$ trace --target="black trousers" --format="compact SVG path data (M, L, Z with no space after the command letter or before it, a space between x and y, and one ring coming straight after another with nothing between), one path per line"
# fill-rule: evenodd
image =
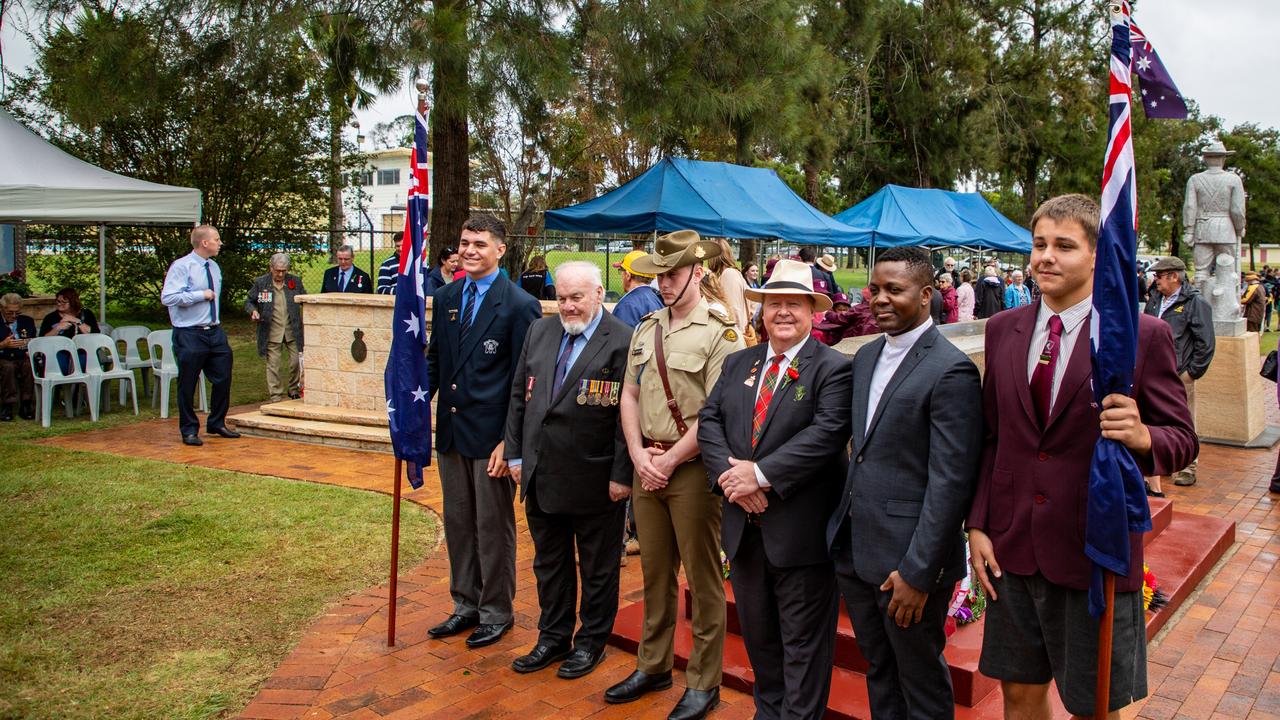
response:
M880 583L866 583L854 573L851 551L846 540L843 546L833 547L837 579L851 618L859 649L870 665L866 674L871 712L875 720L940 720L954 717L954 697L948 665L942 654L946 643L945 620L951 597L951 592L940 590L929 593L921 620L905 629L898 627L886 613L892 594L879 590Z
M602 649L612 630L618 606L623 527L625 519L625 503L614 503L607 511L590 514L550 514L542 511L536 501L536 480L530 488L525 501L526 516L535 551L533 565L540 608L538 643L554 647L567 646L572 638L572 647L594 653ZM581 578L581 600L576 618L574 605L578 592L579 573ZM574 627L580 616L581 626L575 634ZM578 560L575 568L575 542Z
M768 562L759 528L749 524L745 530L737 552L730 565L733 591L742 633L755 678L753 690L757 720L818 720L824 716L830 691L838 608L837 584L832 562L796 567L777 567Z
M229 404L233 356L224 331L221 326L215 326L206 330L197 328L174 328L172 339L175 356L179 369L178 390L179 427L182 435L198 435L199 421L194 408L194 398L201 371L211 383L210 411L206 420L206 427L211 430L224 427Z

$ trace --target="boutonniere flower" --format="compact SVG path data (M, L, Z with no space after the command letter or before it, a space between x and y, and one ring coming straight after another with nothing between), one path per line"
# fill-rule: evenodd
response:
M794 381L799 378L799 373L798 368L799 360L798 356L793 359L786 370L787 376L790 380Z
M801 401L804 399L806 392L806 388L802 385L796 385L795 392L793 400L797 402Z
M296 285L294 280L290 279L287 284L288 288L291 290L296 289Z

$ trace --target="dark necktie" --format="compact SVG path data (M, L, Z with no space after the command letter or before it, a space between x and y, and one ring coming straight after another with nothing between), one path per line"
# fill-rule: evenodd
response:
M210 262L206 260L204 265L207 283L209 288L214 294L214 298L210 301L211 305L211 325L218 325L218 306L217 289L215 288Z
M570 365L569 361L575 344L580 335L573 334L569 334L564 348L558 358L555 369L552 397L557 397L565 379Z
M349 271L340 271L340 277L339 292L345 292L347 285L349 277Z
M474 282L469 284L465 294L466 296L462 311L462 315L460 329L460 339L464 339L472 324L472 318L478 293L477 285Z
M1060 316L1055 314L1048 319L1049 334L1038 360L1030 382L1030 388L1037 415L1041 428L1045 426L1051 409L1053 381L1060 348L1063 325Z
M761 435L768 408L778 379L781 364L786 355L778 354L773 359L761 382L763 383L760 389L753 414L752 435L752 448L757 445Z

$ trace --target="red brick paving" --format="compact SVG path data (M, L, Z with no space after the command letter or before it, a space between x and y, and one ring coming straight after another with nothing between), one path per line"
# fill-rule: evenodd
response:
M665 717L683 689L679 672L676 686L641 702L611 707L601 700L602 690L634 669L634 658L611 647L597 672L576 681L559 680L550 670L530 675L515 674L506 666L536 640L537 609L531 569L532 546L519 511L516 628L498 644L477 650L466 649L462 637L428 642L424 631L449 613L447 563L441 548L420 566L401 571L397 647L386 648L386 585L373 587L339 602L313 623L297 646L240 714L242 718L387 719L437 717L459 720L513 715L525 720L554 716L557 720ZM1238 541L1224 560L1149 646L1149 698L1125 711L1125 718L1234 718L1280 720L1280 537L1280 498L1267 492L1266 482L1275 466L1275 452L1205 445L1200 456L1200 483L1190 488L1169 487L1176 509L1236 520ZM212 438L202 449L182 446L172 419L46 440L64 448L114 453L389 492L392 461L385 455L254 438L229 441ZM750 696L727 690L714 717L727 720L752 716ZM404 497L437 513L442 509L437 477L429 471L427 487ZM623 605L639 599L641 586L638 559L633 558L622 574ZM1273 405L1269 421L1280 421Z

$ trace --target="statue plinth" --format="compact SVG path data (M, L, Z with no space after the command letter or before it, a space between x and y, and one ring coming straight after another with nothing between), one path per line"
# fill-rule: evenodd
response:
M1269 394L1264 391L1261 375L1260 338L1258 332L1243 332L1238 335L1217 335L1214 357L1205 375L1196 382L1196 410L1195 427L1203 442L1236 446L1270 446L1269 442L1259 443L1259 438L1266 432L1264 398Z
M1215 319L1213 322L1215 336L1219 338L1228 337L1237 337L1245 334L1247 325L1243 318L1221 320Z

